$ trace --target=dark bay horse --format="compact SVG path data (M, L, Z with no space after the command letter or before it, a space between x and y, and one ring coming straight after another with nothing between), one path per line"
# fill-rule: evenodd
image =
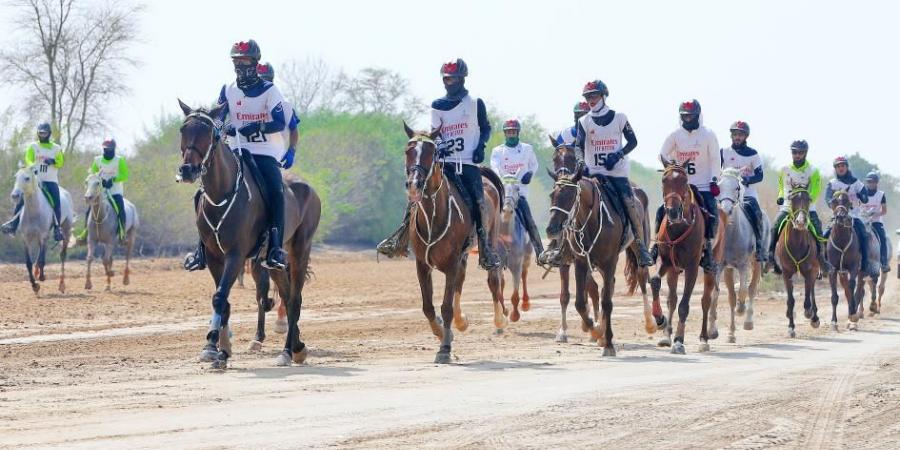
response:
M844 190L840 190L834 193L829 205L833 213L833 224L828 239L826 250L826 257L834 269L829 275L829 282L831 290L831 297L832 311L831 326L834 331L838 329L836 312L839 299L837 287L839 280L848 304L848 329L856 329L859 318L857 312L859 297L857 291L858 284L863 283L863 275L861 271L861 259L860 242L853 227L853 219L850 212L853 206L848 193Z
M657 236L660 261L658 272L651 279L651 287L653 294L653 314L660 329L665 329L665 336L659 342L660 346L672 346L672 354L685 354L684 340L685 326L689 311L689 304L700 270L700 261L704 244L705 222L702 210L689 183L685 167L675 162L665 165L662 182L663 188L664 206L666 214ZM718 338L716 333L709 335L708 330L709 315L713 292L715 288L715 273L704 272L704 283L701 301L703 316L700 337L699 352L709 351L708 340ZM659 301L662 276L666 277L668 288L668 316L663 316ZM673 344L671 339L673 315L677 305L679 320ZM683 271L685 280L680 301L677 296L678 278Z
M810 319L810 325L814 328L818 328L820 322L817 312L814 290L819 268L815 236L810 232L809 209L811 201L807 186L792 185L789 197L790 207L787 220L782 224L775 224L782 227L779 233L779 239L776 245L776 257L782 270L782 276L787 294L787 310L786 315L789 321L788 336L792 338L796 336L794 318L794 309L795 301L794 296L793 275L798 274L802 275L805 281L804 309L805 317Z
M416 258L417 275L423 302L423 312L435 336L442 341L434 363L446 364L451 362L452 324L461 332L467 329L468 321L460 306L461 293L466 274L468 252L474 243L474 223L465 201L457 186L444 174L444 163L438 160L435 141L440 130L429 133L412 131L404 122L404 128L409 139L405 148L408 198L411 208L411 222L409 239ZM505 197L502 182L491 169L481 168L485 199L491 213L482 218L488 238L497 248L501 202ZM494 324L498 333L502 332L508 322L501 292L502 266L488 272L488 283L493 299ZM436 316L433 304L432 269L437 269L445 274L446 280L440 319Z
M200 357L201 361L212 361L212 368L225 368L232 353L229 331L230 306L228 299L230 291L247 258L257 257L266 227L266 213L261 194L253 173L242 159L239 151L232 150L220 137L220 130L213 118L218 116L224 105L218 105L211 110L193 109L178 100L186 118L180 130L182 162L175 180L189 182L200 181L202 195L197 212L197 228L206 249L208 268L216 284L216 291L212 298L213 311L206 343ZM302 302L302 291L307 278L312 240L320 219L321 203L315 191L307 184L300 181L285 180L285 218L284 247L288 252L288 269L284 271L271 271L270 275L287 306L288 330L283 351L276 358L276 365L281 366L304 362L308 354L307 346L300 340L299 319Z

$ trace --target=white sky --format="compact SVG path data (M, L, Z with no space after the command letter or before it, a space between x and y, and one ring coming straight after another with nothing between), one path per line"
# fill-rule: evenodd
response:
M135 52L145 63L132 79L133 93L122 105L117 105L110 128L126 146L153 124L162 112L177 112L177 96L192 104L211 102L224 82L234 78L227 52L234 41L255 38L261 45L264 60L277 64L285 60L313 55L351 72L367 66L387 67L410 79L415 93L426 101L443 94L438 72L441 63L457 56L465 58L471 70L466 87L490 104L514 116L535 114L545 128L555 130L571 123L571 109L586 81L600 77L610 88L609 106L628 115L639 139L635 159L653 165L661 142L677 124L677 105L682 99L697 98L703 107L706 124L716 132L723 147L729 140L727 126L736 119L746 120L752 126L751 146L786 163L790 141L800 137L809 140L814 163L827 167L835 154L860 152L889 172L900 174L898 151L892 129L900 120L895 110L900 101L898 56L900 5L889 1L551 1L359 1L163 1L150 3L142 21L143 42ZM0 105L13 101L10 89L0 92Z

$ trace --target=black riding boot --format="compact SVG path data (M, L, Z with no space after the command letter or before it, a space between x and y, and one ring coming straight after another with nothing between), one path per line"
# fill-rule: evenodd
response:
M653 239L654 243L651 248L650 252L650 256L652 264L656 264L658 258L659 252L658 244L656 242L656 238L659 234L660 229L665 213L665 208L662 204L656 211L655 231Z
M112 196L116 204L117 212L117 234L120 244L124 243L126 236L126 232L125 228L126 224L126 213L124 203L124 199L122 195L117 194Z
M409 232L412 204L408 204L405 211L403 219L399 228L387 238L381 241L376 248L377 252L390 258L399 257L405 257L408 255L409 239Z
M717 272L717 265L713 255L714 240L716 236L717 232L719 218L718 215L718 206L715 198L711 193L702 191L700 193L703 197L705 207L707 211L706 217L705 243L703 251L703 256L701 260L701 266L706 272Z
M187 254L183 264L184 270L191 271L202 270L206 268L206 261L205 248L202 239L200 239L196 250L192 253ZM196 211L199 215L198 208L201 193L199 190L195 193L194 199L195 213Z
M283 241L282 234L282 228L274 227L269 230L269 245L266 260L263 266L269 269L280 270L285 270L287 266L286 256L286 252L282 249L281 245Z
M20 213L24 205L24 200L20 200L16 205L14 210L14 214L13 218L6 222L0 225L0 231L5 234L11 235L15 235L19 225L20 221Z
M823 236L821 222L816 212L810 210L809 215L810 222L812 223L815 233L814 240L815 238L817 253L817 259L819 263L821 275L827 275L831 273L833 269L825 254L823 243L819 240L819 236Z
M755 237L755 257L758 262L764 262L767 260L764 242L765 241L764 228L764 219L762 211L756 199L752 197L746 197L744 204L746 206L745 210L748 214L747 215L752 223Z
M494 250L483 226L483 216L487 214L486 205L483 198L477 200L476 207L473 212L473 217L475 224L479 250L479 265L485 270L492 270L500 267L502 262L499 256Z
M42 185L45 191L49 194L54 212L54 221L52 225L53 229L53 235L56 242L62 241L64 237L63 236L60 225L61 223L61 210L59 188L58 184L54 182L42 182Z
M534 250L536 260L542 254L544 250L540 235L535 223L528 204L524 197L520 197L517 204L516 211L522 220L524 224Z
M266 259L263 265L268 269L283 270L287 267L287 254L282 248L284 228L284 189L280 169L280 163L273 157L258 155L253 155L254 159L263 179L261 183L265 183L264 193L269 227L269 246Z
M650 266L654 264L654 259L648 251L643 238L644 234L643 226L638 213L638 207L633 196L627 195L622 195L623 204L625 208L634 236L634 241L638 248L638 253L637 258L639 266L644 267Z

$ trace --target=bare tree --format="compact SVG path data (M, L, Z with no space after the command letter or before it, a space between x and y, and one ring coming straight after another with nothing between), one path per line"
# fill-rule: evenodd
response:
M342 73L337 82L337 90L339 95L338 106L341 110L356 113L366 113L373 112L399 115L409 119L425 111L425 105L416 97L410 93L409 82L398 73L383 68L364 68L356 76L348 76Z
M336 92L335 88L336 76L333 70L323 59L311 56L302 61L290 60L283 64L277 77L276 82L286 97L301 115L317 109L333 109Z
M79 137L86 132L96 131L105 117L105 106L109 101L127 94L126 71L137 66L137 61L128 55L129 48L137 41L137 19L143 6L120 3L112 3L84 7L76 0L19 0L13 3L17 13L15 21L19 42L0 52L3 73L24 89L26 109L32 116L49 114L56 138L67 152L74 148Z

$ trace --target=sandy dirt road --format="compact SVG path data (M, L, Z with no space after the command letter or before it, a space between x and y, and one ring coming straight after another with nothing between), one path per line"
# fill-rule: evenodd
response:
M70 294L52 294L49 282L36 300L16 267L0 266L0 448L297 448L320 447L391 448L403 447L600 448L900 448L900 330L895 293L888 294L882 316L864 319L858 332L844 331L845 307L838 309L842 331L811 330L798 311L798 339L787 339L782 295L767 292L757 303L754 332L739 330L737 345L712 340L712 353L697 354L699 300L693 303L684 357L670 354L642 331L640 297L628 297L617 288L613 321L620 356L606 359L581 331L570 306L570 343L553 343L559 315L556 274L532 283L532 309L500 336L493 334L489 297L482 272L471 266L462 302L471 322L468 332L455 334L455 364L439 367L431 363L438 346L423 319L413 264L409 261L375 261L372 253L319 250L314 253L315 278L306 291L301 330L312 351L308 365L277 369L271 363L284 342L272 329L274 315L269 318L269 336L261 354L245 350L255 328L255 303L250 289L236 289L232 295L236 353L227 372L210 371L195 359L202 345L213 287L208 275L182 273L174 260L138 261L131 286L123 287L117 279L111 293L83 291L79 263L71 264ZM830 314L824 284L818 291L820 312ZM724 297L718 315L727 318Z

